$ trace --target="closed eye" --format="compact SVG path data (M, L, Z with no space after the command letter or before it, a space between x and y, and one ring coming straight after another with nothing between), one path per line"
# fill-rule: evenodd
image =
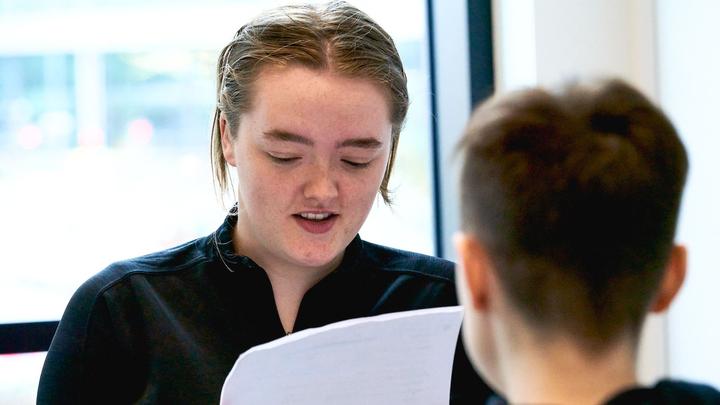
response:
M355 168L365 168L369 166L371 162L360 162L344 159L342 159L342 163L343 162L349 166Z
M291 163L300 159L300 157L286 157L276 156L272 154L268 153L267 154L267 155L273 162L281 164L287 164Z

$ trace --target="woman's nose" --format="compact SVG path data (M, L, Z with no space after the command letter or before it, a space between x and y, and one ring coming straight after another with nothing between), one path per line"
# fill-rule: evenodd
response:
M317 165L314 165L310 168L303 192L306 199L315 200L321 204L325 204L338 197L338 187L333 175L332 170L329 165L321 164Z

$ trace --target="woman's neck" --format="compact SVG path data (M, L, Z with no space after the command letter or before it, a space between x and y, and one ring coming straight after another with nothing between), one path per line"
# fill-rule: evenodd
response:
M236 230L233 237L233 243L236 254L248 256L265 271L271 284L278 314L286 334L292 332L302 299L307 291L338 267L343 257L343 253L339 254L334 260L322 266L299 266L292 263L274 258L272 254L264 251L262 247L253 245L244 240Z
M279 318L286 333L290 333L294 330L294 326L302 299L309 289L319 282L328 273L322 274L314 274L315 277L299 277L291 272L283 272L273 271L271 267L265 269L270 281Z

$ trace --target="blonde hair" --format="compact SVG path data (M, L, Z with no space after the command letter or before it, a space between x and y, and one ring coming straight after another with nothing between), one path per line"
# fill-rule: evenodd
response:
M231 182L227 165L222 150L219 121L221 113L225 114L230 132L234 137L239 126L240 116L251 108L253 84L264 66L280 66L297 65L316 70L327 70L351 77L367 79L388 90L392 127L391 149L387 167L379 190L384 201L390 203L388 185L394 162L399 136L408 108L407 79L398 52L392 39L382 28L363 12L343 1L333 1L325 5L301 5L281 7L267 11L239 29L230 43L224 47L218 59L217 72L217 103L212 129L211 156L215 185L221 196L226 193Z

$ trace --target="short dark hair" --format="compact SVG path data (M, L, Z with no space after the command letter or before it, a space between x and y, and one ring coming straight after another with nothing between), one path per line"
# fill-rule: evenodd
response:
M600 350L615 339L628 333L636 337L660 281L673 244L680 202L688 167L686 151L673 125L663 112L638 91L622 81L615 79L584 83L572 83L556 92L540 89L530 89L493 97L474 111L459 147L463 157L461 173L461 213L464 230L476 236L486 247L497 272L500 285L520 314L539 331L569 331L593 349Z

